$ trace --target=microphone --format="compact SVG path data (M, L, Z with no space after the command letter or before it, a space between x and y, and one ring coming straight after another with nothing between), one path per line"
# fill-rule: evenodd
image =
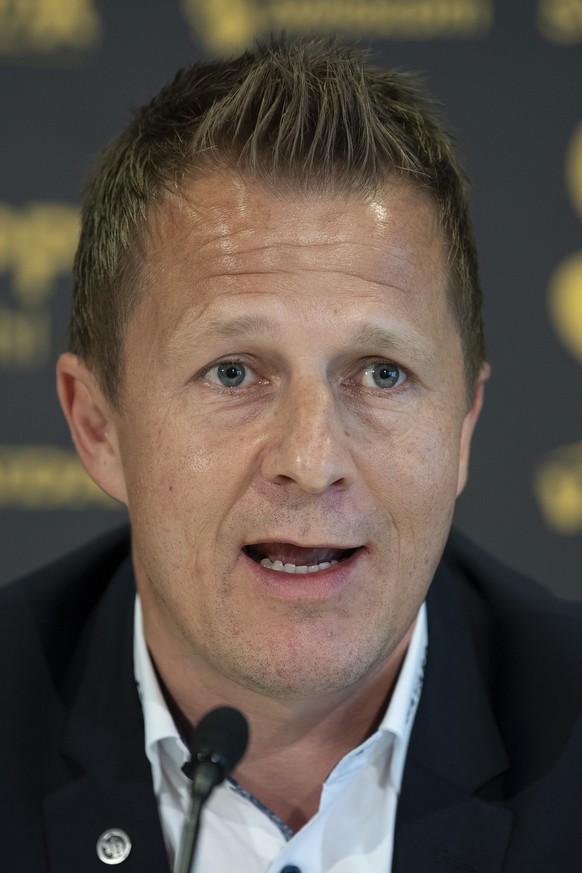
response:
M182 768L185 774L192 780L191 791L192 798L189 813L182 834L179 862L175 873L190 873L199 831L202 807L215 786L221 783L236 766L243 756L248 743L248 724L242 713L232 707L224 706L215 709L206 714L190 733L189 742L191 760Z

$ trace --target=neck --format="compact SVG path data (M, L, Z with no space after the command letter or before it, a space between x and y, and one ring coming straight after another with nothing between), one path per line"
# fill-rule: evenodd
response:
M212 708L223 705L233 706L241 711L249 721L250 739L247 753L233 775L238 782L294 830L298 830L318 809L322 784L329 773L343 757L376 730L386 709L412 634L414 624L389 658L357 683L341 691L316 697L279 699L263 695L222 677L207 675L199 663L193 671L179 670L165 660L163 647L158 650L150 643L152 658L170 710L182 734Z

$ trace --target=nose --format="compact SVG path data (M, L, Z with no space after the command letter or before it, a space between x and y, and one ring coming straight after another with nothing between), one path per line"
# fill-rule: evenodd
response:
M331 486L345 487L350 482L353 466L348 434L341 416L341 411L330 386L323 380L304 380L290 386L274 413L273 427L269 430L266 449L262 462L262 473L265 479L276 484L294 483L304 492L313 494L322 493Z

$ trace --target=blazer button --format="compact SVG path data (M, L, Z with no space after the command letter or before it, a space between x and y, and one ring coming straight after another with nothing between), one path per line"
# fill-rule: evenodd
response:
M126 832L120 829L108 829L99 837L96 847L98 857L104 863L110 865L114 865L122 863L130 854L132 846L130 839Z

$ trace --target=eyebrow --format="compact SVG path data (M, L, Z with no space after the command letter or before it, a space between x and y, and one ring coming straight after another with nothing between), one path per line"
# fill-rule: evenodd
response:
M189 348L198 344L202 341L217 339L240 338L273 334L276 330L276 323L264 315L254 315L250 314L229 318L219 318L206 321L205 319L197 319L192 322L186 321L178 326L172 333L171 354L179 354Z
M264 315L246 315L226 320L222 319L212 320L204 327L203 334L219 338L242 337L252 335L261 335L275 332L276 328L276 323Z
M371 322L362 322L356 326L347 342L347 346L369 347L388 354L411 355L425 360L430 353L422 339L411 332L402 333L394 331ZM198 324L188 336L188 342L211 338L224 339L235 338L275 336L281 327L278 322L265 315L252 314L227 318L212 319L203 325Z
M351 336L351 344L358 346L368 346L376 348L387 349L398 354L405 354L423 358L427 357L427 344L413 332L398 333L370 322L366 322L359 325Z

